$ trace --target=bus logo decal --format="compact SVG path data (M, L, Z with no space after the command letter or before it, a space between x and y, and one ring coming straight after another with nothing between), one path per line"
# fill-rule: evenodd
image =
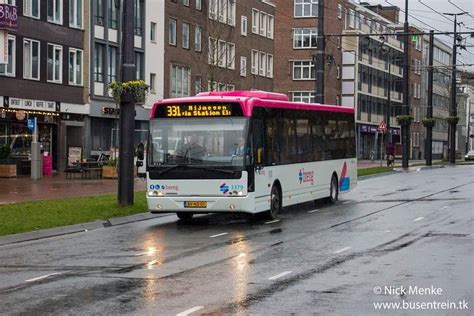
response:
M305 171L304 168L299 170L299 180L300 184L303 183L311 183L313 186L314 182L314 171Z
M344 162L343 167L341 171L340 177L339 188L340 186L340 191L348 191L350 188L350 178L345 176L347 175L347 165L347 164L348 163Z
M159 190L160 189L160 185L156 184L158 185L152 185L154 184L150 185L150 190Z
M223 183L220 187L220 193L221 191L224 195L225 194L229 192L229 187L230 186L226 185L226 183Z

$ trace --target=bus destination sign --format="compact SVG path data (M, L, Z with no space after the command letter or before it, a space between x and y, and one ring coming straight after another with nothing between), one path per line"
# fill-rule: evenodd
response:
M188 104L168 105L166 106L165 117L171 118L188 117L223 117L232 116L232 104L220 104Z

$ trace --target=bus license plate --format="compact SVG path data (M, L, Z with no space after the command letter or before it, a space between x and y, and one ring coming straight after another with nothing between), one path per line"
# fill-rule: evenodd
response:
M184 207L187 208L207 208L207 202L205 201L185 201L184 203Z

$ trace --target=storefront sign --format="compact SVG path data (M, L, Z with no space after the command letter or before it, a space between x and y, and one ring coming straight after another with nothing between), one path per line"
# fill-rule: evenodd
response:
M18 16L17 7L12 5L6 4L0 4L0 29L3 30L15 31L17 30L17 26Z
M118 108L104 107L102 109L103 114L110 115L118 115L120 114L120 110Z
M361 125L361 129L360 129L362 133L373 133L373 134L377 133L377 130L378 126L374 125ZM390 128L390 133L393 135L400 135L400 129L398 128Z
M26 100L18 98L14 98L10 97L9 98L5 98L5 106L14 109L36 110L37 111L49 111L53 112L56 111L56 102L49 101L33 100Z

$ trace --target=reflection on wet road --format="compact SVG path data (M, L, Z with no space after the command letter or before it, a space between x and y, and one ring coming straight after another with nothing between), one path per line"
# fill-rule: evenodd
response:
M201 215L188 224L178 221L174 215L166 215L153 220L23 243L0 246L0 314L34 314L41 313L64 314L136 314L193 315L210 313L247 315L332 313L345 314L375 313L372 302L384 299L397 300L401 297L382 297L374 294L374 286L392 284L425 286L432 283L444 289L447 299L465 299L473 303L473 210L474 172L471 166L411 172L363 180L354 191L341 196L341 202L333 206L309 203L285 209L279 221L267 222L244 215Z

